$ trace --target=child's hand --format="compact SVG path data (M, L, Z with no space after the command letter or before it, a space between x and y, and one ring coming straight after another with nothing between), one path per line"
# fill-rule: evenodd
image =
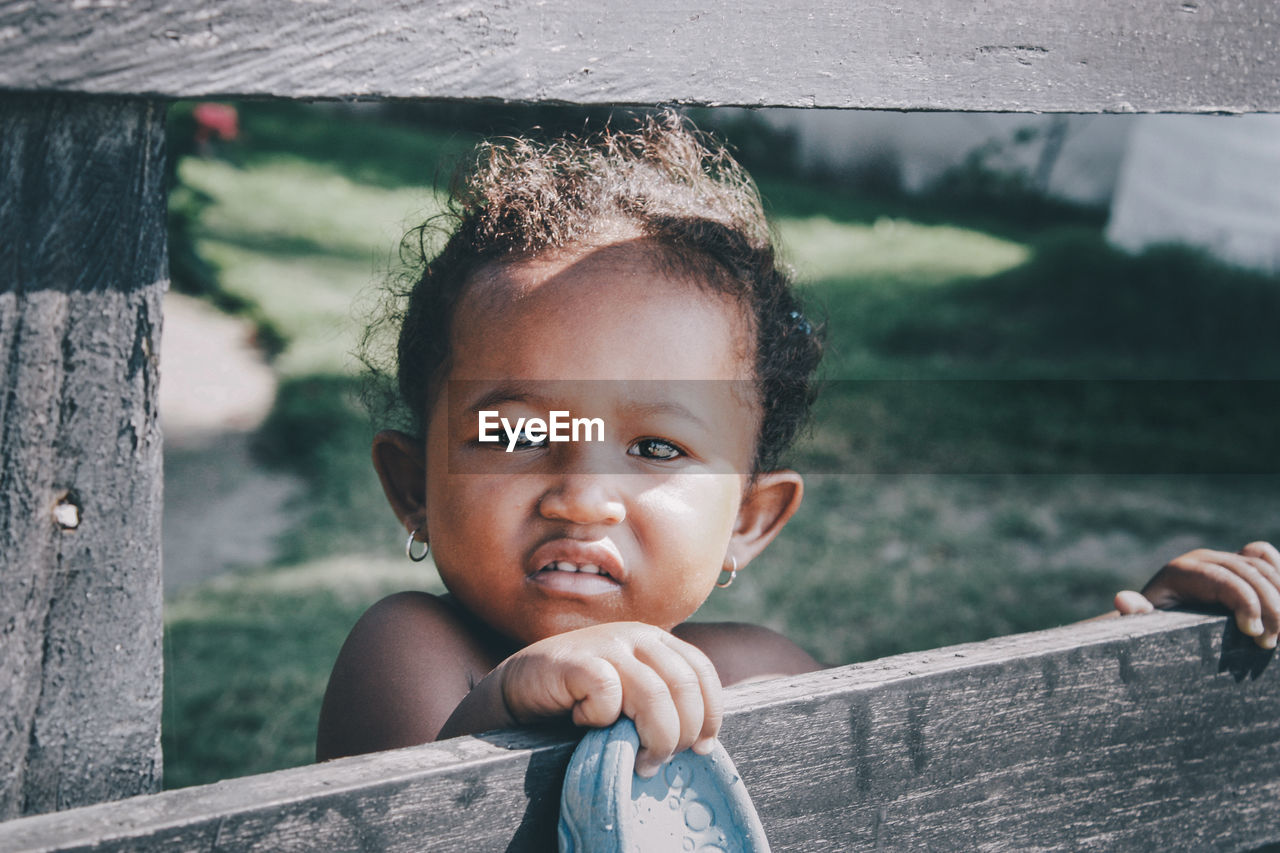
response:
M1251 637L1263 648L1275 648L1280 630L1280 552L1268 542L1259 541L1248 544L1237 553L1198 549L1179 556L1163 567L1140 592L1123 591L1116 595L1115 606L1122 616L1191 603L1219 603L1233 611L1240 630Z
M654 626L631 622L601 624L550 637L522 649L499 666L502 696L509 714L520 723L571 713L574 724L596 727L611 725L623 714L634 720L642 748L637 756L636 771L643 776L654 776L660 765L676 753L690 747L701 753L710 752L722 720L721 684L713 664L699 649Z

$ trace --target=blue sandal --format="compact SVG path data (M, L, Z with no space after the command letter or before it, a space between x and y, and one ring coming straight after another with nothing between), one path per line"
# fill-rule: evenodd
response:
M760 819L729 756L719 742L706 757L686 749L667 762L653 778L645 779L634 774L634 764L640 741L632 721L624 717L610 728L588 731L571 757L562 793L558 836L560 853L649 853L653 851L702 851L706 853L768 853L769 847Z

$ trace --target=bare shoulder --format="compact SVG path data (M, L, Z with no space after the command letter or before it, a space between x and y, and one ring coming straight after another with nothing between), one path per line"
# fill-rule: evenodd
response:
M322 704L317 739L317 760L433 741L445 720L474 684L494 665L483 642L456 608L437 596L422 592L403 592L386 597L369 608L352 629L334 665Z
M823 665L789 639L775 631L761 626L735 622L685 623L676 627L672 633L702 650L712 660L724 686L745 682L797 674L823 669Z

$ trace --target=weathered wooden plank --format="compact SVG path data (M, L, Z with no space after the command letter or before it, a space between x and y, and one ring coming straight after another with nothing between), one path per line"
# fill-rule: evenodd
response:
M262 95L302 98L387 97L488 98L586 103L685 103L866 108L1043 111L1280 111L1280 5L1271 0L1091 0L1081 3L1016 0L932 0L904 5L896 0L836 0L677 2L662 0L544 0L528 4L509 0L384 0L356 3L345 0L227 0L214 4L166 0L145 3L0 1L0 88L191 97Z
M733 690L723 738L755 800L775 850L1042 848L1117 850L1249 848L1280 839L1280 674L1271 659L1218 617L1159 613L913 654ZM0 824L0 849L11 851L88 850L541 850L553 846L559 784L573 741L568 734L510 732L455 740Z
M160 506L160 437L156 417L157 363L162 292L166 284L162 105L136 101L7 95L0 98L0 626L0 817L64 808L156 790L158 780L161 683Z

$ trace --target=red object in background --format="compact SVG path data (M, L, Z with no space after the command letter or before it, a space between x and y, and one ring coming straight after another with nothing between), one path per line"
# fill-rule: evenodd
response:
M229 105L214 103L200 103L193 108L193 117L196 123L195 140L198 144L205 144L214 136L223 141L230 141L236 139L239 131L238 122L238 113L235 107Z

